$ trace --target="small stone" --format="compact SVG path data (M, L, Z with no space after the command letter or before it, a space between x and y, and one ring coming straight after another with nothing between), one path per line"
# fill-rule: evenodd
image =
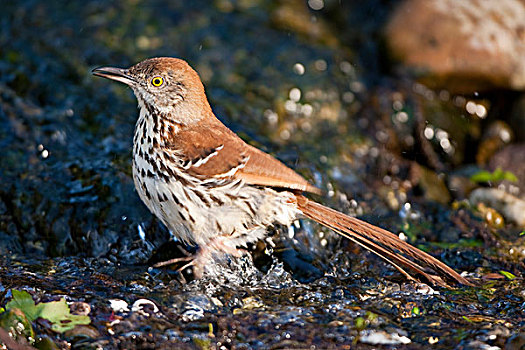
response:
M369 344L374 345L391 345L408 344L412 341L407 337L403 335L399 335L398 333L393 333L391 334L381 330L377 331L378 330L364 330L360 332L360 339L359 337L360 342Z
M89 314L91 310L91 306L88 304L84 302L75 302L70 305L70 311L72 314L79 315L83 315L85 316Z
M85 325L77 325L72 329L65 332L64 335L68 338L73 338L78 337L82 339L87 338L95 339L99 337L100 337L100 333L94 327Z
M145 299L137 299L139 300L135 301L133 305L131 310L138 313L142 314L146 316L150 316L151 314L158 313L159 311L158 307L151 300Z
M478 188L471 193L469 200L473 206L482 203L489 207L493 208L504 216L506 220L511 221L518 225L521 228L525 228L525 201L507 193L503 190L492 188Z
M118 313L125 312L129 312L128 304L126 301L119 299L111 299L109 300L110 306L114 312Z
M251 296L253 297L248 297L243 299L243 309L251 310L253 309L257 309L263 307L264 305L263 301L258 297L257 297Z

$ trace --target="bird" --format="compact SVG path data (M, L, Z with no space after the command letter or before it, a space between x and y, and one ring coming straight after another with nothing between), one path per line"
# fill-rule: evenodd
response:
M94 75L123 83L131 88L138 101L139 115L135 125L133 140L132 172L134 184L140 198L149 209L179 240L199 248L188 264L201 271L210 263L214 253L242 257L246 252L245 247L265 237L269 227L278 224L289 225L298 218L311 219L377 255L391 264L410 281L421 281L442 287L454 285L471 285L470 281L439 260L404 241L391 232L330 208L308 198L308 194L321 194L320 190L276 158L248 144L221 122L215 115L206 96L204 86L197 72L184 60L172 57L157 57L144 60L128 68L105 66L92 69Z

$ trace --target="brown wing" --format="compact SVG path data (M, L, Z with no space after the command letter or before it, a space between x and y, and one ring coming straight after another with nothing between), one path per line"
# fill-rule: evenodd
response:
M193 127L186 127L174 136L173 147L180 150L187 158L183 165L191 173L197 176L224 177L230 176L243 179L247 184L285 188L316 193L320 193L319 189L311 185L302 177L273 157L247 144L219 121L216 119Z

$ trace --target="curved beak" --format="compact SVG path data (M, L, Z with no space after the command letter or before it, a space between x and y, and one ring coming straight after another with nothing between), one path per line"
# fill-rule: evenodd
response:
M133 85L136 81L130 74L128 69L125 69L113 67L100 67L92 70L92 74L102 77L121 82L127 85Z

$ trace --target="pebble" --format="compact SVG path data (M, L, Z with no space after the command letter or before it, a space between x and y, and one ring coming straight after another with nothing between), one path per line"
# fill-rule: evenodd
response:
M119 299L111 299L109 300L110 306L114 312L118 313L125 312L129 312L128 304L126 301Z
M412 341L407 337L403 335L396 333L391 333L391 334L381 330L364 330L360 332L360 342L369 344L374 345L393 345L408 344Z
M474 207L479 203L483 203L488 206L494 209L503 215L507 221L513 222L522 228L525 228L525 200L520 199L499 189L491 188L478 188L470 194L469 200Z

